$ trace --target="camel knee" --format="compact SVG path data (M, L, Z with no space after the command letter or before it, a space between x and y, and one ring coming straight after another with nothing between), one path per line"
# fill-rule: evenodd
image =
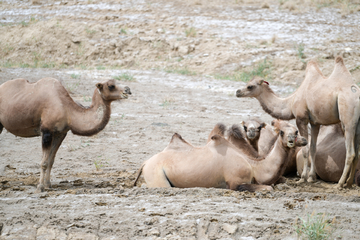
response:
M353 162L355 157L355 153L351 153L347 155L346 160L346 165L351 165Z
M49 148L51 146L52 142L52 134L48 131L43 131L42 138L42 144L43 148Z
M43 163L42 162L41 167L43 170L47 170L48 166L48 162L47 161Z

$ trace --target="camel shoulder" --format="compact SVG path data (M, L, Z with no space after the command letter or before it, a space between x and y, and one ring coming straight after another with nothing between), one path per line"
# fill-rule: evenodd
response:
M173 134L172 138L169 144L168 145L164 150L165 151L173 150L178 151L189 151L193 149L194 148L191 144L184 140L180 134L176 133L174 134Z

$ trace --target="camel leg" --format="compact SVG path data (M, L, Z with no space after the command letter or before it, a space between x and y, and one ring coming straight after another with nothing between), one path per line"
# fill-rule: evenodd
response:
M51 147L50 155L48 160L49 160L48 164L49 163L45 173L45 179L44 184L45 182L45 188L51 188L50 175L51 171L55 158L57 152L60 146L67 134L66 132L64 133L55 133L53 139Z
M351 188L354 181L354 178L356 170L357 165L359 160L359 153L360 135L360 124L358 124L357 127L355 137L354 147L355 149L355 156L350 169L350 173L348 178L346 182L346 187Z
M355 155L354 140L355 134L353 130L353 129L345 127L345 137L346 153L346 157L344 169L341 177L339 181L337 186L338 188L342 188L347 178L350 177L349 174L354 161ZM357 159L356 162L357 164Z
M303 166L303 171L301 174L301 179L296 183L302 183L306 181L307 180L308 172L308 167L309 163L308 159L309 153L309 147L308 145L302 149L303 159L304 159ZM298 128L301 136L305 138L308 142L308 137L307 122L300 119L297 119L296 122Z
M314 182L316 179L316 170L315 163L316 147L318 135L319 133L320 125L312 125L311 123L311 134L310 153L310 161L311 163L310 170L308 178L308 182Z
M37 192L43 192L45 189L45 185L44 181L45 173L48 167L49 163L49 158L51 154L51 148L53 140L53 135L50 131L46 130L45 130L43 131L42 132L42 145L43 153L41 165L40 174L40 179L39 184L37 187L36 193Z

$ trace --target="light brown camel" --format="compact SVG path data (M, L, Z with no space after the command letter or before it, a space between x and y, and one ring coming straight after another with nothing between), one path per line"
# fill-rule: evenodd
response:
M240 139L235 137L234 136L241 134L236 132L240 131L237 126L235 125L229 130L237 134L235 134L232 138L230 133L227 139L231 142L236 146L242 149L248 153L252 157L260 159L268 154L272 148L277 138L277 133L270 127L262 128L259 135L259 141L258 143L259 151L254 154L253 151L249 150L249 146ZM285 169L282 175L288 175L293 173L296 174L296 153L303 147L295 147L295 151L289 152L287 164ZM295 129L295 126L286 121L278 120L279 119L274 119L271 124L276 129L283 127L291 127ZM280 179L281 183L284 179ZM248 135L244 134L246 137Z
M341 128L341 123L327 126L321 126L318 137L317 145L316 149L317 149L315 158L316 158L315 166L316 172L320 179L331 182L338 182L342 174L345 164L346 153L345 140L344 134ZM303 164L304 159L302 151L298 151L296 158L297 170L300 174L303 170L304 162ZM358 162L356 169L359 170L360 168L360 162Z
M259 152L259 148L258 143L260 138L260 134L263 128L265 128L266 124L258 119L254 118L252 118L246 121L241 121L241 123L240 124L246 134L246 138L249 142L254 148L257 152Z
M288 152L296 146L303 146L307 144L306 138L296 138L295 131L291 128L279 129L279 134L272 150L262 161L254 161L250 157L220 135L213 135L210 142L206 145L202 147L195 147L186 141L178 134L174 134L168 146L161 152L155 155L143 163L139 170L138 175L134 183L134 186L143 172L143 175L148 187L177 187L181 188L200 187L207 187L226 188L234 190L246 190L253 191L265 189L269 190L273 189L269 185L274 183L281 175L287 160Z
M121 87L116 84L115 80L111 80L96 84L96 88L93 95L91 106L86 108L75 103L61 83L57 80L53 78L43 78L37 82L31 83L24 79L16 79L8 81L0 85L0 134L3 128L4 128L14 135L22 137L30 137L41 136L42 140L43 158L42 156L40 179L37 191L38 192L51 187L50 178L50 174L54 161L55 156L58 149L69 130L76 135L89 136L93 135L104 129L110 118L111 111L110 106L112 101L127 98L131 93L129 87Z
M360 127L359 123L360 109L359 104L360 90L354 82L341 57L337 57L335 61L335 67L329 78L324 77L320 70L315 62L310 61L307 65L305 78L301 85L296 92L285 98L278 97L270 88L267 82L260 78L256 77L252 80L243 88L237 90L236 97L254 97L258 100L265 111L275 118L286 120L295 119L301 135L308 140L308 131L307 126L309 122L311 126L310 161L311 161L311 169L308 177L308 161L304 161L304 171L302 172L300 182L307 181L312 182L316 179L315 164L316 143L320 125L329 125L341 122L345 131L346 145L346 157L345 166L341 177L338 183L338 187L343 187L346 180L346 186L351 187L354 177L355 171L355 167L358 161L358 152L360 139ZM308 147L304 152L304 158L308 158L309 154Z

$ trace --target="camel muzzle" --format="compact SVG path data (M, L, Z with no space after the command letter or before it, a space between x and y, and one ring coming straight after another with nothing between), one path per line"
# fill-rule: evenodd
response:
M242 95L242 93L240 89L239 88L236 92L236 97L241 97Z

